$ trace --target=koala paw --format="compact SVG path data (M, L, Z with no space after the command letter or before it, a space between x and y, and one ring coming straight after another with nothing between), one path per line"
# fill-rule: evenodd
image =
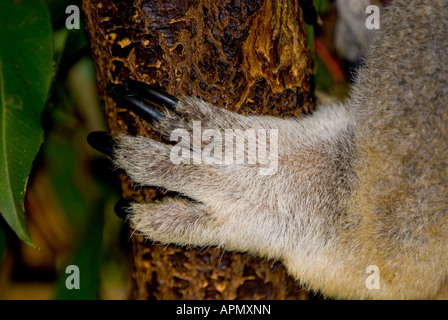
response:
M115 211L146 237L160 242L202 246L216 245L231 249L247 250L257 237L266 246L270 246L264 239L267 235L263 230L271 224L266 204L259 199L272 196L273 179L283 179L278 176L263 174L263 169L278 155L278 135L272 134L272 126L261 117L246 117L211 105L199 99L190 97L174 97L138 81L128 81L123 84L112 84L107 87L108 93L121 105L148 121L163 138L177 143L176 145L160 142L152 139L121 134L115 137L103 132L94 132L88 135L88 141L91 146L113 159L117 167L123 169L137 185L159 187L178 193L180 197L166 197L162 200L141 202L119 201ZM231 133L231 143L224 141L224 136ZM264 138L263 151L259 145Z

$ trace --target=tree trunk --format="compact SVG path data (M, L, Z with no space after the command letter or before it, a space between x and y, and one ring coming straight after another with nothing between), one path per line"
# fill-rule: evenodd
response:
M310 111L313 106L312 77L312 61L309 53L302 11L297 0L176 0L121 0L83 0L83 6L98 74L99 90L103 93L108 82L121 82L130 78L146 82L176 95L198 96L215 105L243 114L261 114L279 116L299 116ZM145 242L141 236L132 234L134 263L132 299L302 299L308 297L288 275L281 263L253 258L243 254L224 252L216 248L202 249L188 249ZM109 127L113 135L125 131L132 135L140 134L157 139L147 123L131 113L119 108L111 98L103 94ZM134 185L125 175L121 175L124 197L142 200L155 197L155 191L147 188L135 190Z

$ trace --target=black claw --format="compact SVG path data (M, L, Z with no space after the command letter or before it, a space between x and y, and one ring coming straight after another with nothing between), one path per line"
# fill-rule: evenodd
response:
M114 210L117 216L122 219L125 220L131 213L130 211L132 202L128 200L124 199L120 199L115 205Z
M111 158L114 156L116 143L114 139L113 139L111 135L105 132L92 132L87 136L87 140L90 146L102 153Z
M129 90L136 93L144 99L157 105L163 107L167 108L171 110L174 110L178 103L178 99L176 97L169 94L158 89L143 82L132 80L128 80L123 83Z
M132 111L140 117L152 123L156 122L160 122L166 117L163 113L157 109L157 106L153 103L142 98L136 93L131 91L125 86L121 84L109 84L106 89L108 94L124 107Z

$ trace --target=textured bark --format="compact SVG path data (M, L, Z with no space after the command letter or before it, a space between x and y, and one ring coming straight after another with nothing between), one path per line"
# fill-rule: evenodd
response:
M83 0L83 6L97 69L100 93L109 82L121 82L130 78L146 82L176 95L198 96L215 105L244 114L265 114L277 116L299 116L310 111L313 106L312 77L312 61L309 54L302 13L298 0L179 0L175 1L155 0L116 1L112 0ZM283 266L277 262L261 260L238 253L228 253L215 248L201 249L188 249L145 242L138 234L132 234L134 263L132 299L302 299L307 297L295 281L288 277ZM158 139L146 122L116 105L112 99L103 94L107 119L112 134L125 131ZM135 189L133 183L122 174L123 197L142 200L154 197L156 193L151 189Z

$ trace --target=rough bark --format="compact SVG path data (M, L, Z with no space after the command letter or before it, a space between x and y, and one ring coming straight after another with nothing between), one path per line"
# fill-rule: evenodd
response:
M83 0L83 7L97 69L99 88L102 94L108 82L121 82L130 78L143 81L177 95L198 96L215 105L244 114L267 114L277 116L299 116L310 111L313 106L312 77L312 61L309 54L302 12L297 0L220 0L216 1L196 0L134 0ZM133 233L132 238L134 262L132 299L302 299L307 297L295 281L288 277L281 263L249 257L245 254L224 252L216 248L200 249L192 248L188 249L145 242L141 236ZM103 94L107 119L112 134L125 131L156 138L147 123L116 105L109 97ZM133 183L122 174L123 196L127 198L147 199L157 195L153 189L135 189Z

